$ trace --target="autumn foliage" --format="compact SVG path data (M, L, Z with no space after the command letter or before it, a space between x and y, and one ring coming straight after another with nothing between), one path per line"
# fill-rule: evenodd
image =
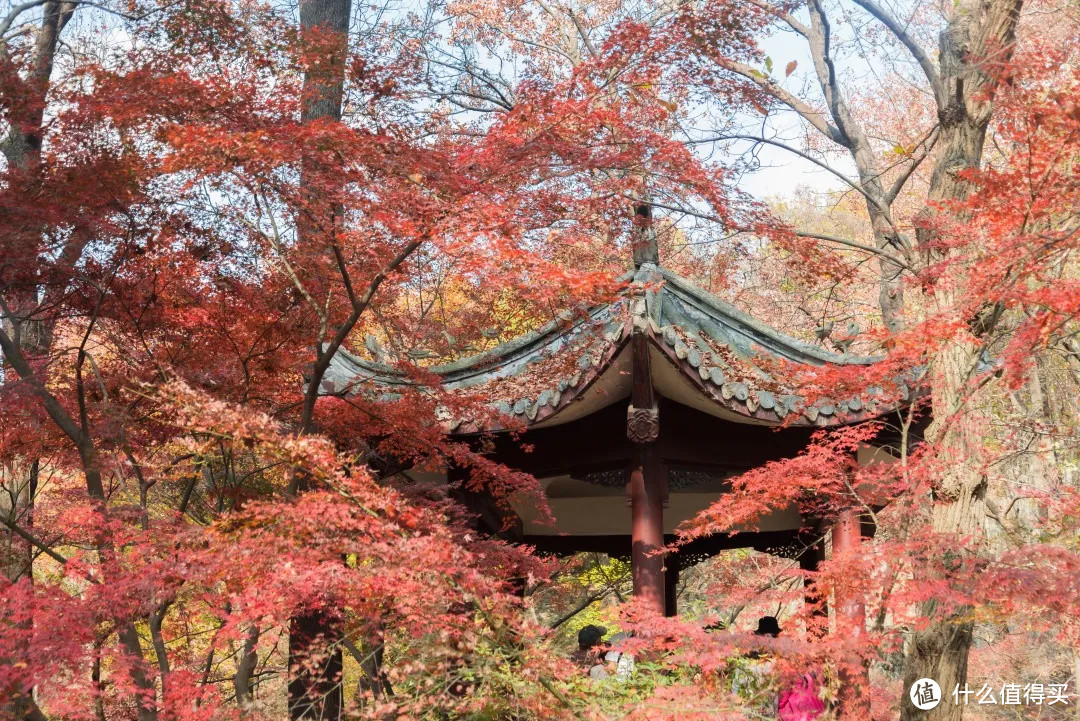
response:
M909 144L870 143L881 162L913 161L890 210L897 227L920 242L882 246L860 203L838 202L811 234L800 230L810 211L746 193L739 184L755 164L735 150L744 124L775 112L780 87L809 68L787 60L784 78L762 46L780 16L804 6L740 1L678 4L643 15L629 3L445 3L353 8L340 117L303 120L312 84L341 38L326 27L302 27L285 4L215 0L70 3L51 0L12 7L0 31L0 304L0 466L4 577L0 584L0 709L13 719L285 719L290 622L314 613L328 622L307 664L344 652L345 713L372 718L759 718L723 681L754 645L775 653L777 684L818 668L831 715L897 717L915 633L974 628L979 643L962 654L969 681L1072 683L1080 666L1080 494L1076 482L1080 224L1080 77L1075 12L1051 8L1020 20L1015 46L988 50L982 99L993 107L983 164L950 175L964 192L934 196L917 125L936 114L916 92L891 105L883 87L858 109ZM772 510L795 504L826 527L847 512L876 530L853 554L833 554L812 574L790 559L733 553L702 567L694 593L713 604L675 619L654 619L630 602L613 611L639 664L634 683L597 689L569 661L544 613L594 568L587 559L553 559L477 530L469 495L547 505L537 479L494 463L483 448L445 435L442 417L496 415L484 396L446 393L429 370L618 297L641 226L632 209L652 205L664 262L810 342L818 323L860 321L850 339L819 332L817 342L883 355L874 367L778 368L811 399L874 394L896 410L873 422L819 432L803 454L737 475L725 497L679 529L676 543L752 527ZM330 355L342 346L394 366L414 382L394 394L318 395ZM882 321L874 257L907 294L902 324ZM786 633L774 642L751 637L750 610L783 611ZM856 463L860 447L885 437L894 452L888 463ZM864 603L866 627L845 630L838 607ZM919 10L911 24L927 37L942 21ZM423 481L425 471L457 471L450 487ZM830 243L837 223L858 242ZM804 153L830 157L810 138Z

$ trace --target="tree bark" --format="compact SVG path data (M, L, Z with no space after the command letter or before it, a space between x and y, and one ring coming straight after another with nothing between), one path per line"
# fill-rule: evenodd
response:
M243 710L252 702L252 696L251 679L256 669L258 658L256 647L260 634L258 623L252 623L247 631L237 665L237 670L234 680L234 690L238 707Z
M358 696L362 699L369 695L376 700L382 700L393 696L393 691L384 666L385 644L382 625L378 624L371 634L367 637L362 647L357 649L354 644L348 647L360 666L361 673L357 688Z
M954 5L951 18L939 38L940 81L937 90L939 109L939 154L932 173L926 216L953 201L962 201L970 195L973 187L959 174L980 167L987 128L992 117L997 65L1010 59L1022 0L961 0ZM932 359L930 385L934 419L926 438L944 456L954 460L935 484L931 526L937 534L982 538L986 484L977 463L982 443L980 431L955 416L971 398L970 376L978 359L978 344L973 338L951 342ZM928 628L912 633L904 666L905 692L915 680L928 677L937 681L946 695L967 681L967 661L974 627L962 614L934 620ZM901 720L960 721L964 706L945 702L928 711L917 710L905 694L901 708ZM949 252L936 247L938 236L931 221L917 228L917 239L928 263L946 259ZM932 306L941 311L952 309L964 288L943 286L931 289ZM932 601L923 608L927 616L934 617L938 606ZM964 221L962 213L955 220Z
M42 6L42 19L34 35L34 49L27 77L23 78L22 102L4 103L9 122L8 134L0 140L0 150L7 163L7 184L10 190L37 186L40 175L40 161L46 103L59 36L75 10L75 3L51 0ZM35 358L43 356L50 348L55 321L36 317L39 306L39 265L36 258L13 258L15 263L29 260L4 288L11 314L0 317L0 324L15 340L21 351ZM4 499L0 501L0 511L12 521L32 531L33 525L33 506L40 466L38 459L29 457L0 469ZM34 548L11 533L4 537L1 562L5 579L12 583L26 574L32 583ZM44 716L33 699L33 689L0 690L5 701L0 706L0 716L44 721ZM40 237L43 231L37 218L3 218L6 233ZM6 48L0 47L0 63L7 60ZM30 245L36 253L38 244Z
M341 717L342 705L342 653L338 639L341 619L324 611L312 610L290 620L290 637L289 660L290 680L288 686L290 719L314 719L318 721L332 721Z
M290 718L294 721L311 718L332 721L340 717L343 695L341 685L342 656L339 644L327 642L340 633L339 619L323 612L310 611L293 618L290 623L289 664L290 678L288 687ZM299 10L301 28L310 38L329 43L329 56L311 64L304 75L301 120L306 123L328 120L339 121L341 117L347 56L351 0L301 0ZM297 220L298 243L334 244L334 234L344 213L338 203L323 204L314 193L308 193L313 216L301 211ZM319 160L308 154L302 162L300 184L302 189L313 188L312 178L320 173ZM301 433L311 432L313 408L306 408ZM306 485L301 469L297 474L296 492L302 491ZM323 352L317 346L316 354Z
M908 241L899 233L891 217L893 199L882 181L883 174L878 161L878 153L874 150L866 133L847 107L833 61L831 25L823 5L817 0L811 0L808 4L810 23L806 34L816 74L830 114L835 124L833 139L847 150L855 164L859 180L859 189L864 198L877 248L902 257L908 251ZM902 274L904 269L888 256L883 255L879 257L879 306L885 326L892 334L904 328L904 294Z

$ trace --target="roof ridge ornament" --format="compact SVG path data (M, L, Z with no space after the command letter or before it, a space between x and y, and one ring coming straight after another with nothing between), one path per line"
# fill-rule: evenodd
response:
M657 235L653 224L652 203L647 199L634 205L634 223L636 231L633 238L632 250L633 260L635 268L641 268L646 262L659 266L659 255Z
M658 328L656 321L659 316L659 309L662 297L661 290L664 280L657 265L651 262L641 265L635 272L630 285L626 291L626 296L629 300L631 327L633 333L642 333L654 326Z

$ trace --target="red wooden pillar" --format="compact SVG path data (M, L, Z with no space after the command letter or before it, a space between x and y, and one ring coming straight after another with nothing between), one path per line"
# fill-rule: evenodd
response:
M853 510L847 510L842 512L832 530L833 555L858 554L861 539L861 527L859 515ZM843 624L845 633L865 634L865 605L860 595L853 593L836 598L838 628Z
M860 655L854 651L867 642L865 624L865 604L862 595L855 590L835 593L836 621L836 632L856 648L845 659L841 670L840 711L839 717L843 719L860 719L869 717L869 675ZM861 525L858 513L850 509L842 512L832 530L832 546L834 557L858 553L861 540Z
M656 552L664 547L663 510L667 488L667 472L658 455L656 445L659 434L659 418L657 400L652 383L647 336L636 326L646 327L643 318L646 311L645 297L639 297L634 300L635 330L631 342L632 364L631 404L627 412L627 437L636 447L636 461L629 471L627 491L631 512L631 533L632 539L631 560L634 597L644 601L646 606L660 616L665 613L665 591L664 556Z
M663 615L665 611L665 588L664 555L655 553L663 548L663 497L662 468L649 449L642 452L641 462L631 468L629 482L631 517L632 550L631 559L633 586L633 594L659 615Z

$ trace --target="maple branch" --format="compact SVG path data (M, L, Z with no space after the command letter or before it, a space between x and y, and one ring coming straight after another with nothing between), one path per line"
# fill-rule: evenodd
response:
M0 516L0 523L2 523L11 531L21 538L34 546L51 558L62 564L66 564L68 559L54 550L46 544L24 529L14 521L4 516Z
M220 635L226 624L223 619L218 619L222 622L214 631L213 635L208 645L207 656L203 665L203 670L201 684L204 687L208 685L211 673L214 667L214 658L216 654L217 642ZM231 613L231 607L227 605L225 609L226 613ZM197 706L201 704L201 700L197 700Z
M107 289L100 289L89 321L77 350L77 360L75 366L76 388L80 422L84 433L89 434L90 430L88 408L87 410L85 388L82 370L88 355L86 347L94 328L96 321L99 316ZM126 252L121 254L113 268L113 273L108 280L110 284L115 271L122 262ZM91 365L96 371L96 367L91 358ZM107 401L108 396L106 391L104 396Z
M363 297L357 300L353 295L352 312L339 327L332 340L324 347L319 348L301 411L301 434L310 431L313 421L315 404L319 395L321 382L334 356L363 313L373 300L379 288L389 275L398 269L425 240L429 239L427 233L409 242L398 253L372 280ZM346 267L340 266L344 274L343 280L350 289L352 284Z
M91 436L73 420L57 399L48 390L33 371L18 344L14 343L0 324L0 349L19 375L20 379L29 384L35 394L39 396L49 416L75 446L80 458L88 495L103 514L107 513L100 461L98 450ZM137 629L131 621L117 620L117 633L120 644L131 657L135 665L131 675L137 689L144 693L153 688L140 666L144 658ZM138 715L140 720L157 721L156 704L149 704L140 708ZM99 553L111 557L115 550L110 541L102 540L97 543ZM0 310L5 315L10 315L10 311L0 297Z
M328 323L327 314L319 304L315 301L301 281L287 258L280 240L280 231L273 213L267 209L266 216L271 227L272 234L267 234L245 218L241 217L241 221L255 232L264 237L269 241L276 254L287 277L304 299L312 308L320 320L320 334L324 334ZM263 212L258 193L251 191L260 217Z
M852 240L824 234L796 230L791 232L797 236L821 240L842 245L873 254L886 259L896 264L903 269L913 273L916 272L911 266L893 255L879 248L863 244Z
M355 308L358 302L345 261L340 248L336 242L331 243L332 252L339 270L345 290L351 306Z
M891 205L913 173L926 158L936 143L939 136L940 125L935 125L927 135L918 143L919 152L913 155L908 165L894 182L885 195L885 202Z
M598 55L592 43L574 12L568 9L568 14L585 46L591 56L595 58Z
M922 69L931 86L938 107L945 108L946 101L943 96L943 87L938 73L931 60L924 50L898 21L890 14L872 0L854 0L856 4L860 6L887 27L897 38L911 54Z
M851 240L823 234L799 231L790 231L796 236L816 239L835 243L863 251L884 258L913 273L916 272L909 264L880 248L863 244ZM724 220L713 215L678 206L669 205L652 199L651 204L655 207L723 224ZM739 232L753 232L747 228L733 228ZM643 202L635 197L634 202Z
M450 57L453 61L443 60L432 56L430 52L425 51L424 59L433 65L445 68L468 76L473 80L491 91L495 97L484 94L478 90L468 93L459 89L443 90L432 88L438 96L455 103L453 96L458 94L492 103L508 111L513 110L516 102L513 96L512 88L507 87L502 79L477 66L466 57L459 59L443 50L437 50L440 54ZM491 112L489 108L484 112ZM428 80L430 86L432 81Z
M838 87L836 70L830 53L831 43L831 27L824 10L817 0L810 0L808 4L811 20L811 32L808 38L814 66L824 98L837 127L840 138L837 142L852 150L856 147L851 134L849 124L850 117Z
M842 181L854 190L862 195L883 213L888 214L888 206L863 188L860 183L853 180L824 162L783 142L753 135L734 134L715 136L708 140L742 140L771 145L787 151L825 170Z
M781 581L781 577L794 567L795 563L793 562L782 568L764 583L758 586L753 592L752 596L757 596L773 588L779 587L784 581ZM725 627L730 627L747 606L747 602L735 606L732 610L727 621L723 623ZM798 579L789 579L785 580L789 585Z
M29 0L16 6L15 5L0 24L0 41L6 42L7 38L4 37L17 17L26 11L42 5L45 5L55 0ZM130 20L135 18L116 11L106 6L95 3L88 0L65 0L64 4L66 14L70 15L76 5L86 5L99 8ZM0 55L6 58L6 47ZM50 10L46 10L44 15L48 16Z
M551 682L541 675L536 678L541 686L550 693L579 720L584 721L584 716L570 703L568 699L551 684Z
M802 117L820 132L834 142L846 146L846 138L839 128L833 125L824 119L824 114L797 97L779 87L773 79L747 64L738 61L718 60L720 66L749 80L759 86L774 98L788 107Z
M791 14L760 0L748 0L749 4L753 5L765 11L781 20L789 26L794 31L805 37L809 35L809 29Z
M164 639L162 635L162 622L174 600L170 599L152 608L148 622L153 646L159 670L159 679L163 697L166 692L167 679L171 671Z
M64 0L63 4L70 7L79 6L91 7L130 21L135 21L144 19L153 13L162 12L172 6L178 4L181 0L162 6L158 6L140 15L125 13L109 5L91 0ZM18 5L14 6L0 23L0 40L9 31L16 18L26 11L48 3L55 0L29 0Z
M848 474L842 473L841 475L846 488L853 498L866 510L875 526L878 526L878 520L876 515L872 508L859 494L853 486L850 481Z
M490 27L494 32L510 41L537 48L560 56L572 64L575 63L575 59L571 57L564 51L556 46L550 46L546 44L520 36L511 34L497 25ZM483 19L473 12L468 12L462 13L483 23Z
M48 415L59 428L75 445L84 466L84 473L88 492L92 499L102 504L106 501L97 456L97 451L90 437L74 420L67 412L59 401L38 379L19 346L11 339L0 324L0 349L23 381L27 383L42 402ZM1 299L0 306L6 315L11 315Z
M573 618L587 608L593 603L604 598L612 592L612 588L608 587L587 597L578 607L561 617L548 626L550 630L554 630Z
M0 24L0 38L5 35L17 17L26 11L33 8L44 4L51 0L29 0L11 8L11 10Z

